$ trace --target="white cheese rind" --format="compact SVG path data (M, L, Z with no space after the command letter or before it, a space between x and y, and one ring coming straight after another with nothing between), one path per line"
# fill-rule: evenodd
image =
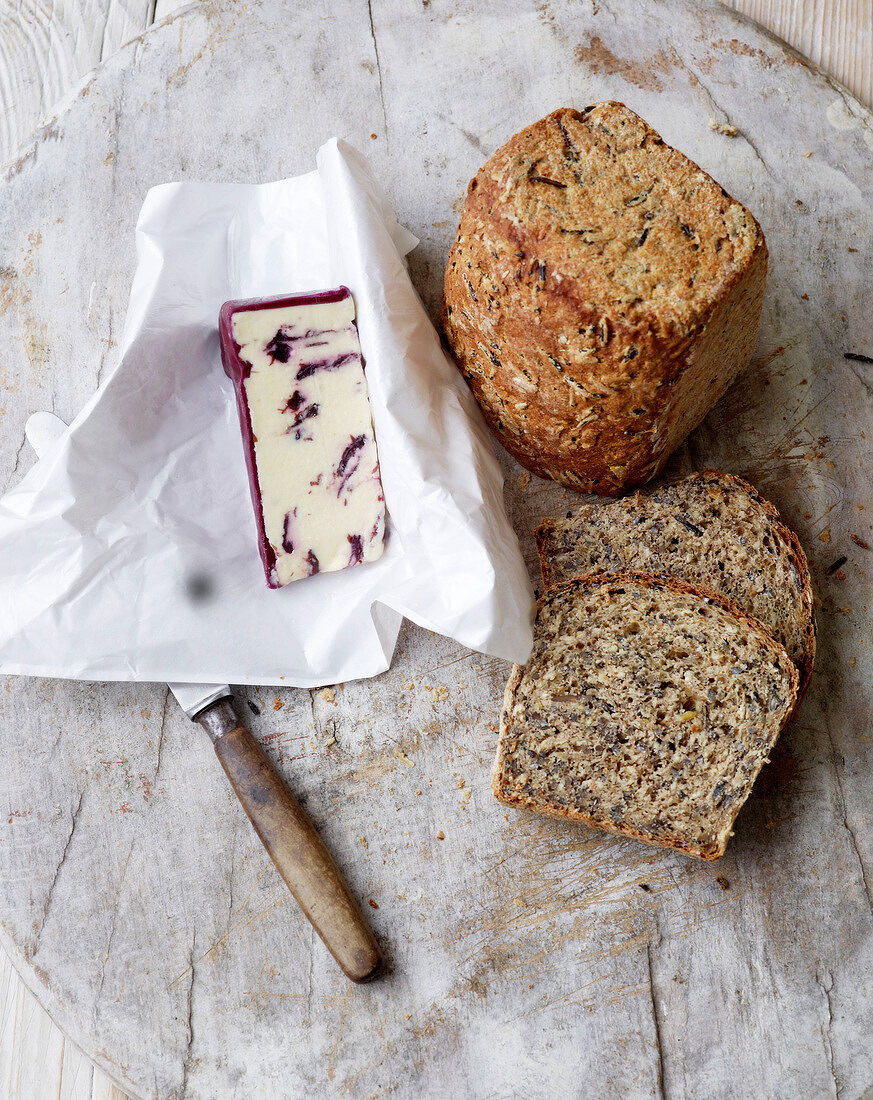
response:
M354 302L350 295L337 302L286 305L270 309L243 310L233 313L232 326L240 357L251 369L242 382L251 425L265 534L276 556L271 581L280 586L304 577L378 559L383 554L385 511L368 391L354 319Z

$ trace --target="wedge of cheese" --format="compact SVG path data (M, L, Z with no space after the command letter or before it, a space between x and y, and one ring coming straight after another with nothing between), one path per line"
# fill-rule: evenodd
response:
M356 325L354 299L346 287L334 290L278 298L227 302L221 308L219 325L222 361L235 389L262 559L269 587L276 588L320 572L334 571L380 558L384 549L385 507L366 379Z

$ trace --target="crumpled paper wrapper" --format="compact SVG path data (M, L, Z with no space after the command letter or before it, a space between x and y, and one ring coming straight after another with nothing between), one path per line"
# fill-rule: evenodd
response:
M492 656L524 662L530 652L533 594L517 543L503 510L501 473L480 415L456 369L447 358L408 277L404 257L418 241L395 221L361 155L337 139L320 148L315 173L264 185L176 183L154 188L147 196L137 226L138 260L118 365L57 444L0 503L0 671L11 673L86 679L277 684L308 687L375 675L389 666L403 617ZM221 367L217 333L218 310L224 300L334 287L347 284L355 297L389 519L389 541L381 561L268 590L264 582L232 388Z

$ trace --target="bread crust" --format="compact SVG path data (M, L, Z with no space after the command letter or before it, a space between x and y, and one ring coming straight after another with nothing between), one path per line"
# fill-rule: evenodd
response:
M800 596L804 619L803 635L805 643L802 658L797 664L799 672L799 688L792 718L796 712L807 690L814 670L817 630L814 609L814 597L811 575L806 555L795 532L784 523L776 507L761 495L755 487L737 475L724 473L712 467L683 478L675 478L663 484L677 484L695 478L711 483L734 486L754 500L777 529L780 536L787 545L793 565L802 583ZM549 536L562 521L553 519L544 519L534 532L544 586L548 589L554 586L548 547ZM655 487L650 490L643 490L637 495L645 497L648 492L657 491ZM770 634L767 625L761 621L760 626Z
M563 809L539 802L535 799L507 790L504 780L508 734L507 717L523 674L523 666L515 665L505 689L497 752L491 774L491 790L497 800L512 807L576 822L598 830L630 837L656 847L669 848L706 861L715 861L723 855L737 815L744 803L738 805L727 826L713 846L701 847L663 840L655 840L630 826L602 822L571 808ZM627 571L619 573L584 575L555 585L540 597L537 604L537 614L557 589L575 586L591 586L603 584L636 584L692 594L718 606L741 622L771 653L774 659L790 678L790 701L779 727L768 748L769 753L780 735L796 705L799 678L797 669L785 650L764 628L760 622L744 612L731 600L709 589L683 581L666 574L637 571Z
M621 103L603 103L579 112L563 108L516 135L488 161L472 181L446 271L442 324L448 343L492 430L511 454L530 470L578 490L613 495L654 478L673 449L704 416L749 360L757 332L767 265L765 237L751 214L690 160L668 146L646 123ZM594 210L604 225L576 225Z

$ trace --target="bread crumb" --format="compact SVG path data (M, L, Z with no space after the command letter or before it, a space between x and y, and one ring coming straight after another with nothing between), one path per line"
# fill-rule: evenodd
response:
M379 910L379 905L373 898L368 899L368 904L375 910Z
M519 487L522 491L526 491L528 489L530 482L530 474L527 472L521 474L518 480Z
M436 839L441 840L445 840L445 835L444 833L441 829L436 835Z
M812 150L808 150L803 153L804 158L808 158L812 156Z
M359 836L358 839L359 842L363 847L368 848L368 842L364 836Z
M446 701L449 697L449 690L447 686L443 685L433 690L433 698L434 702Z
M523 897L519 896L513 899L513 904L518 907L524 907L526 903Z
M729 137L737 137L739 132L736 126L730 124L717 122L715 118L710 118L708 125L710 130Z
M319 693L321 698L327 702L337 706L335 688L325 688Z
M278 710L282 709L285 705L283 701L275 696L273 704L273 709Z
M410 767L414 767L415 765L414 761L409 758L401 749L394 749L393 752L394 757L401 761Z
M717 884L721 889L725 891L730 888L730 884L728 880L723 876L718 876L716 879Z
M422 791L421 789L417 789L415 792L416 796L420 796L422 795Z
M414 689L414 682L411 681L404 685L404 686L406 690L410 690Z
M325 739L323 743L325 748L329 748L338 743L335 736L331 733Z
M831 539L831 532L829 526L821 532L818 537L818 541L825 543L830 543Z
M856 664L856 656L852 656L850 659L850 666L855 668Z

